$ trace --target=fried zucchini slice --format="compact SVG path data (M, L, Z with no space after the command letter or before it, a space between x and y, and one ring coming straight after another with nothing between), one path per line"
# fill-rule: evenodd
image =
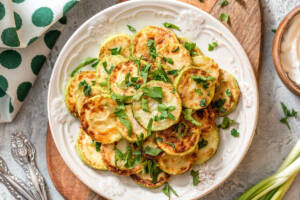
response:
M190 66L192 63L192 59L190 55L190 52L180 44L168 44L163 48L158 51L158 53L161 57L162 55L162 59L158 58L162 64L167 65L170 69L175 70L180 70L184 67L186 66Z
M174 84L181 98L184 107L194 109L192 110L197 110L205 108L210 104L214 96L215 90L215 78L206 72L201 69L197 67L185 67L178 76L175 80Z
M188 121L184 119L183 114L179 123L165 130L157 132L156 134L157 144L162 150L168 154L176 156L182 156L188 154L192 152L196 149L200 135L201 132L200 127L195 125ZM193 118L198 121L197 118L199 118L197 114L193 113Z
M99 88L95 87L97 83L96 80L96 75L95 71L82 71L74 76L72 79L70 79L65 89L65 103L68 109L74 116L78 118L80 109L83 102L93 96L101 94L101 92Z
M103 160L109 170L117 174L122 175L126 175L128 176L132 174L137 174L141 171L143 166L142 163L142 156L140 155L135 155L135 152L137 152L137 148L133 144L123 139L119 141L112 144L102 144L101 151L101 155L102 153Z
M230 73L225 70L221 70L220 79L218 86L217 86L215 95L212 102L212 106L216 114L216 116L223 116L227 115L233 111L236 107L238 103L240 95L240 90L238 84L236 80Z
M127 130L115 115L114 112L117 106L117 104L114 100L107 96L102 95L102 96L99 95L91 98L84 103L81 109L80 116L81 125L83 130L94 140L103 144L113 143L121 139L121 132L125 132Z
M81 129L76 142L76 149L80 159L87 165L92 168L100 170L107 170L107 168L103 161L102 156L102 155L100 152L101 147L101 143L98 143L98 144L92 140L88 134L87 134Z
M130 60L125 61L127 62L123 62L118 65L113 69L111 74L109 78L109 82L112 92L116 93L116 94L128 96L133 96L135 95L137 91L143 83L143 81L142 77L138 76L138 69L134 62Z
M150 44L148 44L149 40L153 40L154 42L154 46L157 53L159 51L169 44L177 44L179 43L177 38L174 32L170 30L161 27L151 26L147 26L137 32L134 37L132 43L132 54L133 56L138 58L142 57L145 61L152 62L156 60L150 56L149 49Z
M198 67L210 74L210 75L216 79L216 81L215 83L217 84L219 80L220 70L217 63L214 62L214 60L206 56L202 55L198 56L192 57L193 63L193 65Z
M194 49L192 50L191 55L192 57L197 56L203 55L202 51L195 45ZM184 46L185 46L185 43L194 43L194 42L184 37L179 37L178 39L181 45Z
M177 92L173 88L171 84L160 81L151 81L141 88L141 92L143 92L143 95L139 101L133 101L132 108L134 116L141 125L146 129L151 119L153 120L152 127L152 131L158 131L166 129L173 125L177 123L180 118L181 111L182 109L181 100ZM148 107L148 111L142 108L146 105ZM157 95L162 98L153 99Z
M146 129L143 128L136 120L133 115L131 105L126 105L125 107L125 111L131 124L132 128L132 132L131 136L129 136L128 131L122 132L121 131L123 138L124 138L130 142L135 142L137 141L137 137L141 137L142 133L145 140L146 136L147 138L147 133Z
M117 34L105 40L101 46L99 52L99 60L103 59L105 56L116 55L121 55L128 58L130 56L130 52L131 40L132 40L131 36L130 36L126 34Z
M149 136L145 141L144 139L143 146L143 156L147 158L152 159L152 160L157 158L158 154L157 156L153 156L145 153L145 149L148 147L154 148L156 149L160 147L157 144L157 143L156 139L155 134L151 134L151 136Z
M170 155L166 153L164 153L160 156L158 158L158 164L161 169L165 172L169 174L174 174L174 175L178 174L182 174L189 170L193 165L197 156L197 155L194 151L193 153L186 155L182 156L178 156Z
M149 173L144 173L144 174L141 172L137 174L132 174L131 177L137 184L143 187L150 188L155 188L159 187L165 183L168 179L171 176L166 173L162 171L157 175L157 181L155 182L153 182L153 178L151 177Z

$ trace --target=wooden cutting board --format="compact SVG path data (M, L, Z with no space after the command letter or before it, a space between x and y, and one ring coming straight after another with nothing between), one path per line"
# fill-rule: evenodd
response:
M261 9L259 0L229 0L229 5L222 8L218 4L220 0L203 0L203 4L198 0L179 0L198 7L211 14L219 19L220 13L227 13L230 17L230 23L226 25L238 39L244 48L249 58L255 73L258 81L260 72L262 49L262 44L263 40L262 35L262 25L263 25L261 13ZM99 196L89 189L89 188L79 181L66 165L60 155L53 141L49 127L48 128L46 150L47 162L49 174L56 188L66 200L104 200L104 198ZM122 2L126 0L121 0Z

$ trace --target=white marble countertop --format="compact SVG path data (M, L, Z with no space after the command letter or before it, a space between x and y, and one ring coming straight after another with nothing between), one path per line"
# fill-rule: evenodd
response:
M261 0L264 23L264 47L262 62L262 69L259 87L260 95L260 108L259 121L255 137L248 153L239 167L235 172L225 183L212 193L203 198L203 200L234 200L247 188L256 183L263 178L273 173L293 146L300 136L300 116L296 119L290 119L291 130L288 130L286 126L280 123L279 120L283 114L280 106L280 102L284 102L289 108L293 107L295 110L300 111L300 98L291 93L283 84L279 78L275 70L272 59L272 43L274 34L271 30L277 27L281 20L291 9L300 4L298 0ZM11 156L9 150L10 137L11 133L17 130L26 133L34 144L37 150L37 164L46 180L48 187L50 199L57 200L63 199L56 190L51 181L47 170L45 150L46 135L48 122L47 117L46 100L49 80L54 63L60 51L67 40L76 29L86 20L101 10L116 3L118 0L83 0L68 13L68 23L66 26L41 72L30 94L13 123L7 124L0 124L0 155L6 160L8 165L12 172L20 177L24 177L22 170L14 161ZM295 200L300 199L300 174L285 197L285 200ZM13 199L3 185L0 183L0 200L8 200Z

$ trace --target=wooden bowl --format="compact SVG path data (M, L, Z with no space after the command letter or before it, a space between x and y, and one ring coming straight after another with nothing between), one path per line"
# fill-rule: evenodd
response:
M300 14L300 5L294 9L286 15L286 16L282 21L276 31L273 42L273 48L272 52L273 56L273 60L275 65L276 70L279 76L282 81L288 88L291 91L298 96L300 96L300 87L296 85L296 83L291 80L288 76L284 69L281 63L280 57L281 41L286 30L289 24L294 17L298 14Z

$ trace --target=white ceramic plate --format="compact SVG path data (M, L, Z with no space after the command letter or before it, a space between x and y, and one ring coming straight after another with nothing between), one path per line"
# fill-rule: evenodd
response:
M163 21L176 24L181 28L181 32L175 32L180 36L184 36L194 41L206 55L213 58L220 66L233 74L236 78L241 90L241 98L236 111L229 116L238 122L233 126L240 132L240 138L235 138L230 135L230 131L220 131L220 146L215 156L203 165L193 167L200 172L200 182L199 186L193 186L190 171L184 174L170 177L169 183L179 193L179 197L172 196L172 199L197 199L212 191L230 176L245 155L251 142L256 126L258 110L258 95L256 81L251 65L245 52L237 40L228 29L212 16L197 8L174 0L138 0L115 5L97 14L84 23L70 38L62 50L56 62L49 85L48 104L49 123L54 141L62 157L67 165L80 180L97 193L109 199L123 200L134 199L152 200L157 199L168 199L161 191L161 188L155 189L147 189L137 186L129 177L119 176L108 172L96 171L84 165L77 156L75 149L75 140L79 131L80 123L68 112L64 102L64 89L71 72L81 60L88 56L97 58L99 46L105 38L117 33L125 33L132 34L127 28L127 24L134 26L137 30L148 25L162 26ZM216 40L219 45L214 51L208 52L208 44Z

